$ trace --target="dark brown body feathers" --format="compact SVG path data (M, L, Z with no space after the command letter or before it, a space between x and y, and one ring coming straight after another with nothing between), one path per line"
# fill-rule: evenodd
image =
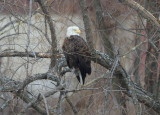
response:
M75 35L74 36L70 36L70 38L65 38L62 48L64 52L65 57L67 62L68 67L71 68L79 69L82 77L83 83L84 85L86 74L91 74L91 61L89 57L90 55L88 44L84 41L84 39L79 36ZM79 76L76 76L79 82L80 82L80 80Z

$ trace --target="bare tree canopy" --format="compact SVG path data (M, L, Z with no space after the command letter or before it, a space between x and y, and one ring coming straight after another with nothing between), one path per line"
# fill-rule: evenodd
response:
M160 115L160 40L160 0L72 0L1 0L0 31L0 84L0 102L1 114L9 115L12 114L23 114L64 115L89 115L145 115ZM85 84L79 84L73 69L68 67L62 48L62 44L66 36L66 31L69 26L78 26L82 32L81 36L85 39L89 46L87 46L89 53L84 53L87 59L92 60L91 67L93 72L86 77Z

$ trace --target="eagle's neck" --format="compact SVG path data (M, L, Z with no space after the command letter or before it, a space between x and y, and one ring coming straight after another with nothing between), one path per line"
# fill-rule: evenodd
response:
M72 35L66 38L69 39L73 39L81 36L77 35Z

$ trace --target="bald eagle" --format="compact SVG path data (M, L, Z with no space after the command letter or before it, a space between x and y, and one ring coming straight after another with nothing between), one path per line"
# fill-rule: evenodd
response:
M82 85L84 84L85 80L86 74L91 74L91 62L90 57L89 59L90 53L89 48L87 43L80 35L81 31L80 31L79 27L75 26L72 26L68 27L65 40L64 41L62 48L67 62L68 67L72 69L74 69L74 71L78 80L81 84Z

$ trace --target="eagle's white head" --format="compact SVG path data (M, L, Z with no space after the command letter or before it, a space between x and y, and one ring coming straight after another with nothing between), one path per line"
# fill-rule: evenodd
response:
M72 35L78 35L79 36L81 32L79 28L80 27L75 26L71 26L67 28L67 31L66 36L69 37Z

